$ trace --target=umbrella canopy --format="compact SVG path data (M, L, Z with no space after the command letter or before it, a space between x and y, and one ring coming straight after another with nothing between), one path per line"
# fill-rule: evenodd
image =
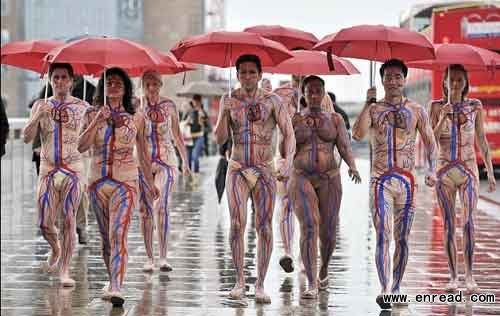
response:
M62 62L69 63L73 65L85 65L86 69L86 74L95 74L101 72L104 68L119 67L124 69L138 67L152 67L157 66L163 62L157 51L150 47L125 39L110 37L86 37L56 48L50 51L47 56L48 63ZM175 62L171 62L172 67L176 67Z
M190 97L196 94L203 96L219 96L224 95L225 91L216 85L206 81L193 81L188 84L181 89L176 95L180 97Z
M427 59L434 59L435 55L433 46L425 36L416 32L396 27L392 27L381 25L361 25L352 27L345 28L336 33L329 35L324 38L313 47L314 50L322 50L343 57L349 57L383 62L392 58L396 58L405 61L409 61Z
M318 38L314 34L297 29L278 25L256 25L258 26L249 27L243 30L246 32L255 33L260 35L266 38L279 42L289 49L301 48L304 49L310 49L318 42Z
M64 44L64 42L53 40L34 40L32 41L18 41L9 43L1 47L1 64L4 64L41 73L44 71L44 57L49 51Z
M478 71L491 69L500 67L500 54L496 53L492 51L471 45L465 44L454 44L449 43L445 44L435 44L435 53L436 59L432 60L421 60L408 63L408 67L433 70L445 70L451 64L461 64L469 71Z
M244 54L253 54L259 57L263 66L272 66L276 65L292 56L286 47L279 43L271 40L266 39L255 33L241 32L234 32L220 31L189 37L179 42L171 51L180 61L189 62L220 67L232 67L238 57Z
M158 72L163 75L171 75L183 72L192 71L198 69L194 64L177 61L177 59L170 53L164 54L160 52L157 52L160 62L158 65L140 66L135 67L123 68L127 73L131 77L138 77L142 75L145 71L150 70L154 70ZM101 71L96 75L101 75L103 71ZM173 67L172 63L176 64Z
M332 55L333 66L334 70L330 70L327 59L326 53L317 51L298 50L291 52L294 57L288 59L274 67L264 67L264 72L280 74L286 74L307 75L311 74L322 75L346 75L359 74L359 72L351 62L345 59Z

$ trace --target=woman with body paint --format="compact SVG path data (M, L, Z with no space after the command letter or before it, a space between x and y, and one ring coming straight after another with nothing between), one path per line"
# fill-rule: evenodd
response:
M52 252L45 265L45 271L54 273L59 268L60 280L63 286L73 287L75 282L70 276L69 271L71 259L75 244L75 218L82 195L82 173L84 168L81 154L78 151L78 135L82 126L84 116L89 106L86 102L71 96L71 91L74 79L72 65L55 63L50 65L49 76L53 90L53 96L45 100L41 99L35 102L32 108L30 117L24 129L24 143L30 143L39 132L41 145L40 156L40 170L37 194L37 205L39 212L39 223L42 234L52 248ZM59 210L62 210L63 232L62 244L60 244L56 223Z
M284 252L279 261L280 265L285 272L290 273L294 271L293 256L293 245L295 226L295 220L287 191L287 179L281 182L277 182L279 203L279 215L280 231L283 244ZM299 110L298 101L300 95L301 83L305 76L301 75L291 75L291 81L279 87L272 92L280 96L283 105L287 110L291 119ZM322 110L331 113L335 112L333 108L333 104L331 99L327 94L321 101L321 106ZM280 157L280 153L278 149L275 156L276 162ZM283 135L278 132L278 143Z
M85 116L83 130L78 143L78 151L84 152L90 149L91 165L89 179L89 194L90 206L94 210L102 239L103 258L106 265L110 282L104 289L103 299L110 299L114 306L123 306L124 300L121 291L126 271L128 256L127 235L132 212L136 205L138 180L138 164L133 152L136 145L139 164L144 173L145 182L147 183L149 199L154 201L158 195L151 172L151 162L147 155L146 138L144 131L145 124L143 115L135 112L132 99L132 82L126 73L120 68L110 68L101 77L98 84L95 101L95 106L89 109Z
M367 91L366 102L353 127L353 139L360 141L369 133L371 150L370 209L376 234L376 243L375 260L382 292L376 297L377 304L383 309L391 308L391 304L384 301L383 295L388 293L399 294L401 282L403 278L409 254L408 240L415 211L415 195L416 191L415 166L415 141L418 130L425 147L427 162L425 181L426 185L431 186L435 185L435 172L437 149L427 113L424 107L403 96L403 91L408 71L407 66L401 61L394 58L385 62L380 69L380 74L385 93L384 98L376 102L370 102L376 95L376 88L371 88ZM392 234L395 242L393 275L392 286L390 284L391 257L389 251Z
M171 100L159 95L162 84L161 76L157 71L149 70L144 73L141 80L145 94L145 103L143 111L145 119L144 132L147 143L147 153L152 165L152 171L155 183L160 191L160 196L155 202L149 201L147 193L147 187L142 170L140 174L139 186L140 190L140 204L141 230L143 234L148 261L144 264L143 271L152 272L154 268L153 241L153 233L154 227L153 218L156 218L156 223L160 252L159 269L170 272L172 268L167 261L167 245L170 222L170 216L169 209L172 192L177 170L177 160L174 145L179 152L182 160L183 172L186 176L190 174L186 150L179 126L179 118L175 103Z
M488 175L489 192L493 192L496 186L491 159L490 149L484 131L484 114L481 102L476 99L470 99L466 97L469 89L468 73L462 65L454 64L449 67L449 80L447 70L443 78L443 99L431 101L431 121L435 136L439 146L439 155L436 188L436 192L444 223L444 231L445 251L447 255L450 272L450 280L446 287L447 291L455 291L458 287L455 229L456 212L455 207L456 195L458 191L463 209L463 229L465 272L465 284L468 291L477 291L478 287L473 278L472 271L474 248L474 223L473 218L477 205L479 181L474 142L476 138L483 157Z
M301 257L308 283L307 289L301 294L301 298L317 298L318 290L326 290L328 286L328 265L336 243L336 232L342 191L341 182L338 166L334 158L334 148L337 147L341 156L349 166L349 174L354 183L361 183L361 178L356 167L344 121L340 115L322 110L321 102L325 95L324 81L319 76L308 76L303 81L303 87L307 108L295 114L292 121L296 139L296 152L290 179L288 183L288 193L291 204L300 224L301 233L300 240ZM320 242L321 265L318 280L317 265L317 248L318 238Z

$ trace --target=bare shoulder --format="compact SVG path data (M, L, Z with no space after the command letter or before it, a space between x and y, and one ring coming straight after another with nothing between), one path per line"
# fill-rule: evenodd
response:
M482 102L478 99L472 98L468 98L464 100L468 103L467 104L477 109L482 109L483 107Z
M331 113L324 111L325 114L327 114L331 115L332 121L337 125L344 121L343 116L336 112L333 112Z

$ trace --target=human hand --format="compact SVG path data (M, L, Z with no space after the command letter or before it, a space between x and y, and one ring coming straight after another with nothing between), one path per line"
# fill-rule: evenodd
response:
M356 169L349 168L348 173L348 174L352 181L353 181L357 184L361 183L362 180L359 173Z
M430 187L433 187L435 185L436 181L436 176L434 172L429 172L425 177L425 184Z
M494 175L489 175L488 178L488 192L495 192L496 190L496 181L494 177Z

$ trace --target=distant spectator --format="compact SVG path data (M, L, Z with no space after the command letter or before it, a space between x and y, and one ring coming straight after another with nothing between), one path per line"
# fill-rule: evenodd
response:
M336 97L334 93L330 92L328 92L328 94L330 97L332 101L334 108L335 112L340 114L342 116L345 123L346 128L349 132L350 129L350 126L349 119L347 114L341 107L337 105L336 101Z
M5 145L7 141L9 131L9 127L8 120L6 113L4 99L2 96L0 100L1 105L0 114L0 157L3 157L5 154Z

